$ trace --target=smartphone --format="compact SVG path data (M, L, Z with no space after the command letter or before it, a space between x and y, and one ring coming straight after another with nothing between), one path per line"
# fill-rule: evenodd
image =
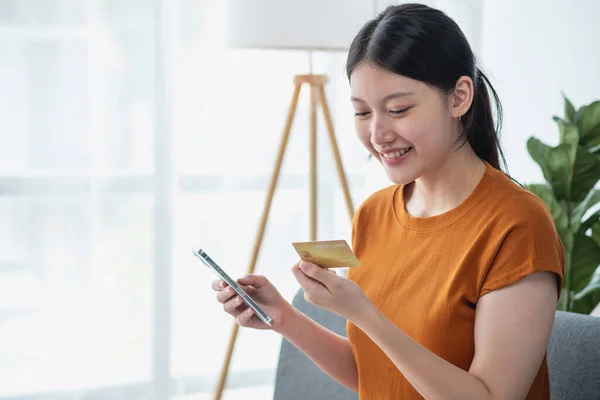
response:
M254 310L255 314L261 321L270 326L272 326L273 320L238 284L221 268L208 256L206 252L201 249L196 250L192 250L193 254L203 262L206 266L212 270L236 292L250 308Z

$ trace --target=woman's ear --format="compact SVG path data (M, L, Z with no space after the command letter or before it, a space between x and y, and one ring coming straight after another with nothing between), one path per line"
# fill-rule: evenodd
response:
M474 93L474 87L472 79L467 76L462 76L457 81L454 89L450 96L449 102L450 112L453 118L461 118L469 109L473 101Z

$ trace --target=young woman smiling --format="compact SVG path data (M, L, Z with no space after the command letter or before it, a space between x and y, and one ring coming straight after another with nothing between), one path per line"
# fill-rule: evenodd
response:
M333 379L358 392L360 400L403 399L550 399L546 351L563 278L564 253L551 216L542 201L513 182L500 168L501 153L492 103L495 99L497 120L501 117L497 95L477 65L467 40L455 22L438 10L412 3L389 7L363 27L351 44L347 64L357 137L374 158L380 161L393 185L371 195L358 209L353 220L352 243L362 266L350 269L348 279L304 261L291 267L309 302L347 318L348 339L330 332L293 308L264 276L252 275L238 280L272 317L276 323L271 327L300 349ZM244 327L267 329L221 280L212 284L224 309Z

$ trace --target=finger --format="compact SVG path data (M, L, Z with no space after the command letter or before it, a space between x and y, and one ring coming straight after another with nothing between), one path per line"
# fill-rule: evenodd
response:
M303 261L299 266L300 270L305 274L317 281L318 281L327 286L331 283L334 278L331 273L326 272L325 270L318 266L314 264L309 262Z
M217 299L220 303L224 303L229 300L234 296L236 295L236 292L230 287L226 287L225 289L221 290L217 293Z
M328 292L328 288L324 286L321 282L315 280L307 275L301 270L299 266L295 266L292 270L294 275L301 287L304 293L304 297L307 302L312 304L319 305L320 303L320 299Z
M292 273L293 273L296 279L305 292L309 291L313 291L325 287L322 283L312 278L303 272L299 265L295 265L292 269Z
M223 289L227 286L225 282L224 281L219 279L220 280L214 280L212 283L212 289L216 291L219 291Z
M222 303L228 300L237 293L234 289L233 287L227 286L226 285L225 289L218 291L217 296L217 300ZM251 286L238 285L241 289L245 291L248 295L252 296L252 295L256 294L257 291L258 290Z
M267 278L262 275L249 274L237 280L242 285L251 286L257 289L267 285L269 282Z
M337 272L335 270L328 268L324 269L324 270L331 274L336 275L337 275Z
M254 310L252 308L248 308L242 312L238 315L236 316L236 320L240 326L250 326L251 324L251 318L252 318L254 314Z
M235 316L240 313L235 313L235 312L238 308L240 305L244 304L242 298L238 295L230 299L223 304L223 307L226 312ZM240 311L242 310L237 310Z

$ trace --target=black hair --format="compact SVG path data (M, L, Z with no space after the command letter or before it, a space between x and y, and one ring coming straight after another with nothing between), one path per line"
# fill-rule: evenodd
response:
M477 65L476 59L466 38L456 22L441 11L422 4L405 3L400 5L389 6L376 17L363 26L351 43L346 64L346 73L349 80L354 69L364 62L368 62L382 69L423 82L447 94L454 89L458 79L463 76L471 77L474 85L474 97L470 108L461 118L464 142L468 141L478 157L484 160L497 169L501 169L500 159L506 167L506 162L500 146L499 134L502 123L502 107L497 94L489 80ZM493 114L492 97L495 104L496 119Z

